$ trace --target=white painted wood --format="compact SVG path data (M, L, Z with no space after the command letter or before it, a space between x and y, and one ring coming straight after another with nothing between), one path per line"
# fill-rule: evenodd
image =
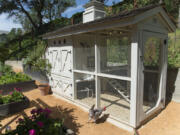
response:
M66 42L64 42L64 41L65 38L61 39L56 39L55 45L53 40L52 40L48 42L49 44L48 48L46 50L46 59L48 60L52 67L49 77L49 82L52 88L52 91L66 96L70 98L72 98L73 94L72 87L72 76L73 78L72 69L72 45L70 46L66 45L72 43L72 41L68 38L66 38ZM60 40L64 40L61 42L59 40ZM61 43L61 46L60 44Z
M131 91L130 106L130 121L131 127L132 125L135 129L136 128L136 124L137 120L136 121L137 113L137 105L136 107L137 103L137 97L138 99L137 90L137 81L138 77L137 75L138 69L137 71L138 61L138 43L132 43L131 46Z
M83 23L85 23L93 21L99 19L103 17L105 17L106 13L104 10L104 4L100 3L100 5L98 1L90 1L92 2L88 2L92 4L89 8L89 6L84 8L86 9L85 10L83 14ZM98 6L95 5L99 4L98 5Z
M163 69L162 73L163 71L163 82L162 80L163 84L162 82L163 89L162 87L163 90L161 94L162 94L161 97L162 95L161 99L162 99L161 103L162 101L162 108L166 107L165 106L166 96L166 89L167 75L168 60L168 37L166 37L165 40L166 40L166 44L164 44L163 51L164 55L163 53L163 60L164 62L163 67L162 71Z
M72 64L73 66L72 59L72 46L68 47L70 46L66 47L61 47L61 60L62 58L61 65L61 72L62 76L66 76L72 78Z
M107 74L101 73L97 73L97 76L102 77L110 78L115 79L123 80L127 81L131 81L131 78L129 77L120 76Z
M72 87L72 80L67 79L69 78L63 78L65 77L55 75L51 75L50 83L52 91L57 93L60 94L61 94L70 98L72 98L73 94Z
M128 18L124 19L114 20L103 22L101 23L88 25L83 28L74 30L72 31L60 32L56 32L55 31L56 35L52 35L46 36L46 35L42 38L46 39L50 39L60 37L73 35L77 35L82 33L91 32L99 30L109 29L111 28L124 27L129 25L133 25L138 23L152 16L159 15L161 16L168 28L169 33L170 32L174 32L176 28L175 24L174 24L165 12L163 8L161 7L157 7L155 8L150 10L143 13L132 18Z
M160 74L159 91L159 95L158 100L155 106L149 110L149 111L145 113L142 106L143 106L143 102L144 82L143 84L144 80L143 70L144 71L143 65L143 61L140 62L141 68L140 75L141 73L139 81L141 81L140 88L140 93L141 91L140 97L140 101L139 114L140 118L137 120L140 122L144 120L153 114L157 111L162 108L162 102L161 104L162 96L162 95L165 91L163 84L166 83L164 79L164 75L165 71L163 71L165 65L164 64L164 57L168 57L166 56L168 55L162 52L161 59L162 67L160 67ZM163 43L164 39L166 39L167 35L165 34L155 33L147 31L142 31L142 46L141 51L142 55L139 57L143 57L143 54L144 50L143 52L144 45L146 41L149 37L157 37L161 39ZM162 49L161 50L163 51L165 46L163 44L161 45Z
M95 82L96 88L95 86L96 90L96 107L99 108L101 107L100 96L101 90L100 92L101 88L100 83L100 78L96 76L96 80L95 78L96 84Z
M155 8L154 8L145 12L142 14L136 16L135 18L136 22L139 22L145 19L146 18L150 18L148 17L154 16L158 14L159 14L163 17L165 22L167 23L167 26L169 29L168 28L169 32L174 32L176 28L175 24L174 24L168 16L167 13L165 13L164 9L161 7L157 7Z
M96 77L95 75L96 80L95 78L96 84L95 82L96 87L95 85L96 90L95 88L96 94L96 107L99 108L101 107L100 102L100 98L101 88L100 84L101 86L100 79L97 75L97 74L100 70L100 52L96 41L95 45L95 69ZM96 36L96 40L98 39Z
M71 36L72 40L72 80L73 78L72 84L73 98L73 100L76 100L77 98L77 88L75 74L73 70L75 66L75 48L74 50L75 46L75 41L74 36Z
M95 75L95 72L92 72L80 70L73 70L73 72L78 73L88 74L91 75Z

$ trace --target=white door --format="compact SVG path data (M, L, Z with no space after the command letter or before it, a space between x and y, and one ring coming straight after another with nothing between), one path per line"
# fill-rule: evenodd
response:
M61 74L62 76L72 78L72 47L61 47L62 60L61 63L62 61L61 66Z
M163 107L165 100L165 92L166 74L167 68L166 55L165 55L167 48L167 36L163 34L150 32L143 31L143 43L141 61L141 67L140 67L142 72L140 77L141 79L139 80L140 82L141 95L140 100L140 121L142 121Z
M46 58L49 62L50 63L52 68L51 69L51 73L57 74L60 73L61 69L61 64L62 58L61 54L62 56L61 52L60 47L49 47L46 52Z
M47 58L52 67L51 70L51 74L49 77L49 82L52 88L53 92L54 92L57 94L64 95L70 97L72 97L72 46L62 46L58 47L49 47L46 52L46 60Z

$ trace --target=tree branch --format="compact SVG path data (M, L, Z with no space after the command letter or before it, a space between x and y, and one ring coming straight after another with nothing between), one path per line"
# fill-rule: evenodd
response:
M16 0L16 1L19 5L21 9L21 10L27 17L33 26L35 30L36 29L38 28L38 27L33 20L30 15L25 9L20 1L21 0Z

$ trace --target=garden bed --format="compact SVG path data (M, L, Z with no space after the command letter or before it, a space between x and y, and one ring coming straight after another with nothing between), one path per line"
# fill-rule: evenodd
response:
M23 89L23 91L31 90L37 88L36 84L35 86L35 81L33 80L29 80L31 81L22 82L12 83L8 84L0 85L0 90L2 90L2 95L7 95L11 90L12 92L12 88L19 88Z
M29 99L25 96L22 101L7 103L9 104L4 104L0 105L0 116L4 116L3 117L5 116L19 112L27 108L30 104L30 103Z
M10 129L9 131L2 135L13 135L18 134L22 135L26 134L33 135L75 135L73 131L70 129L68 129L65 127L62 119L55 119L50 116L52 110L51 110L47 108L39 108L35 109L32 109L30 113L32 114L30 116L26 116L23 118L19 118L17 122L16 120L17 125L15 129L13 130Z

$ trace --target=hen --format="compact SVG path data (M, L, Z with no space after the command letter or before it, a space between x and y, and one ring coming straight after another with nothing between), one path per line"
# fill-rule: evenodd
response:
M88 122L92 120L96 123L96 122L100 117L102 113L102 112L106 110L106 107L99 109L94 109L95 105L91 105L93 106L89 109L89 118Z

